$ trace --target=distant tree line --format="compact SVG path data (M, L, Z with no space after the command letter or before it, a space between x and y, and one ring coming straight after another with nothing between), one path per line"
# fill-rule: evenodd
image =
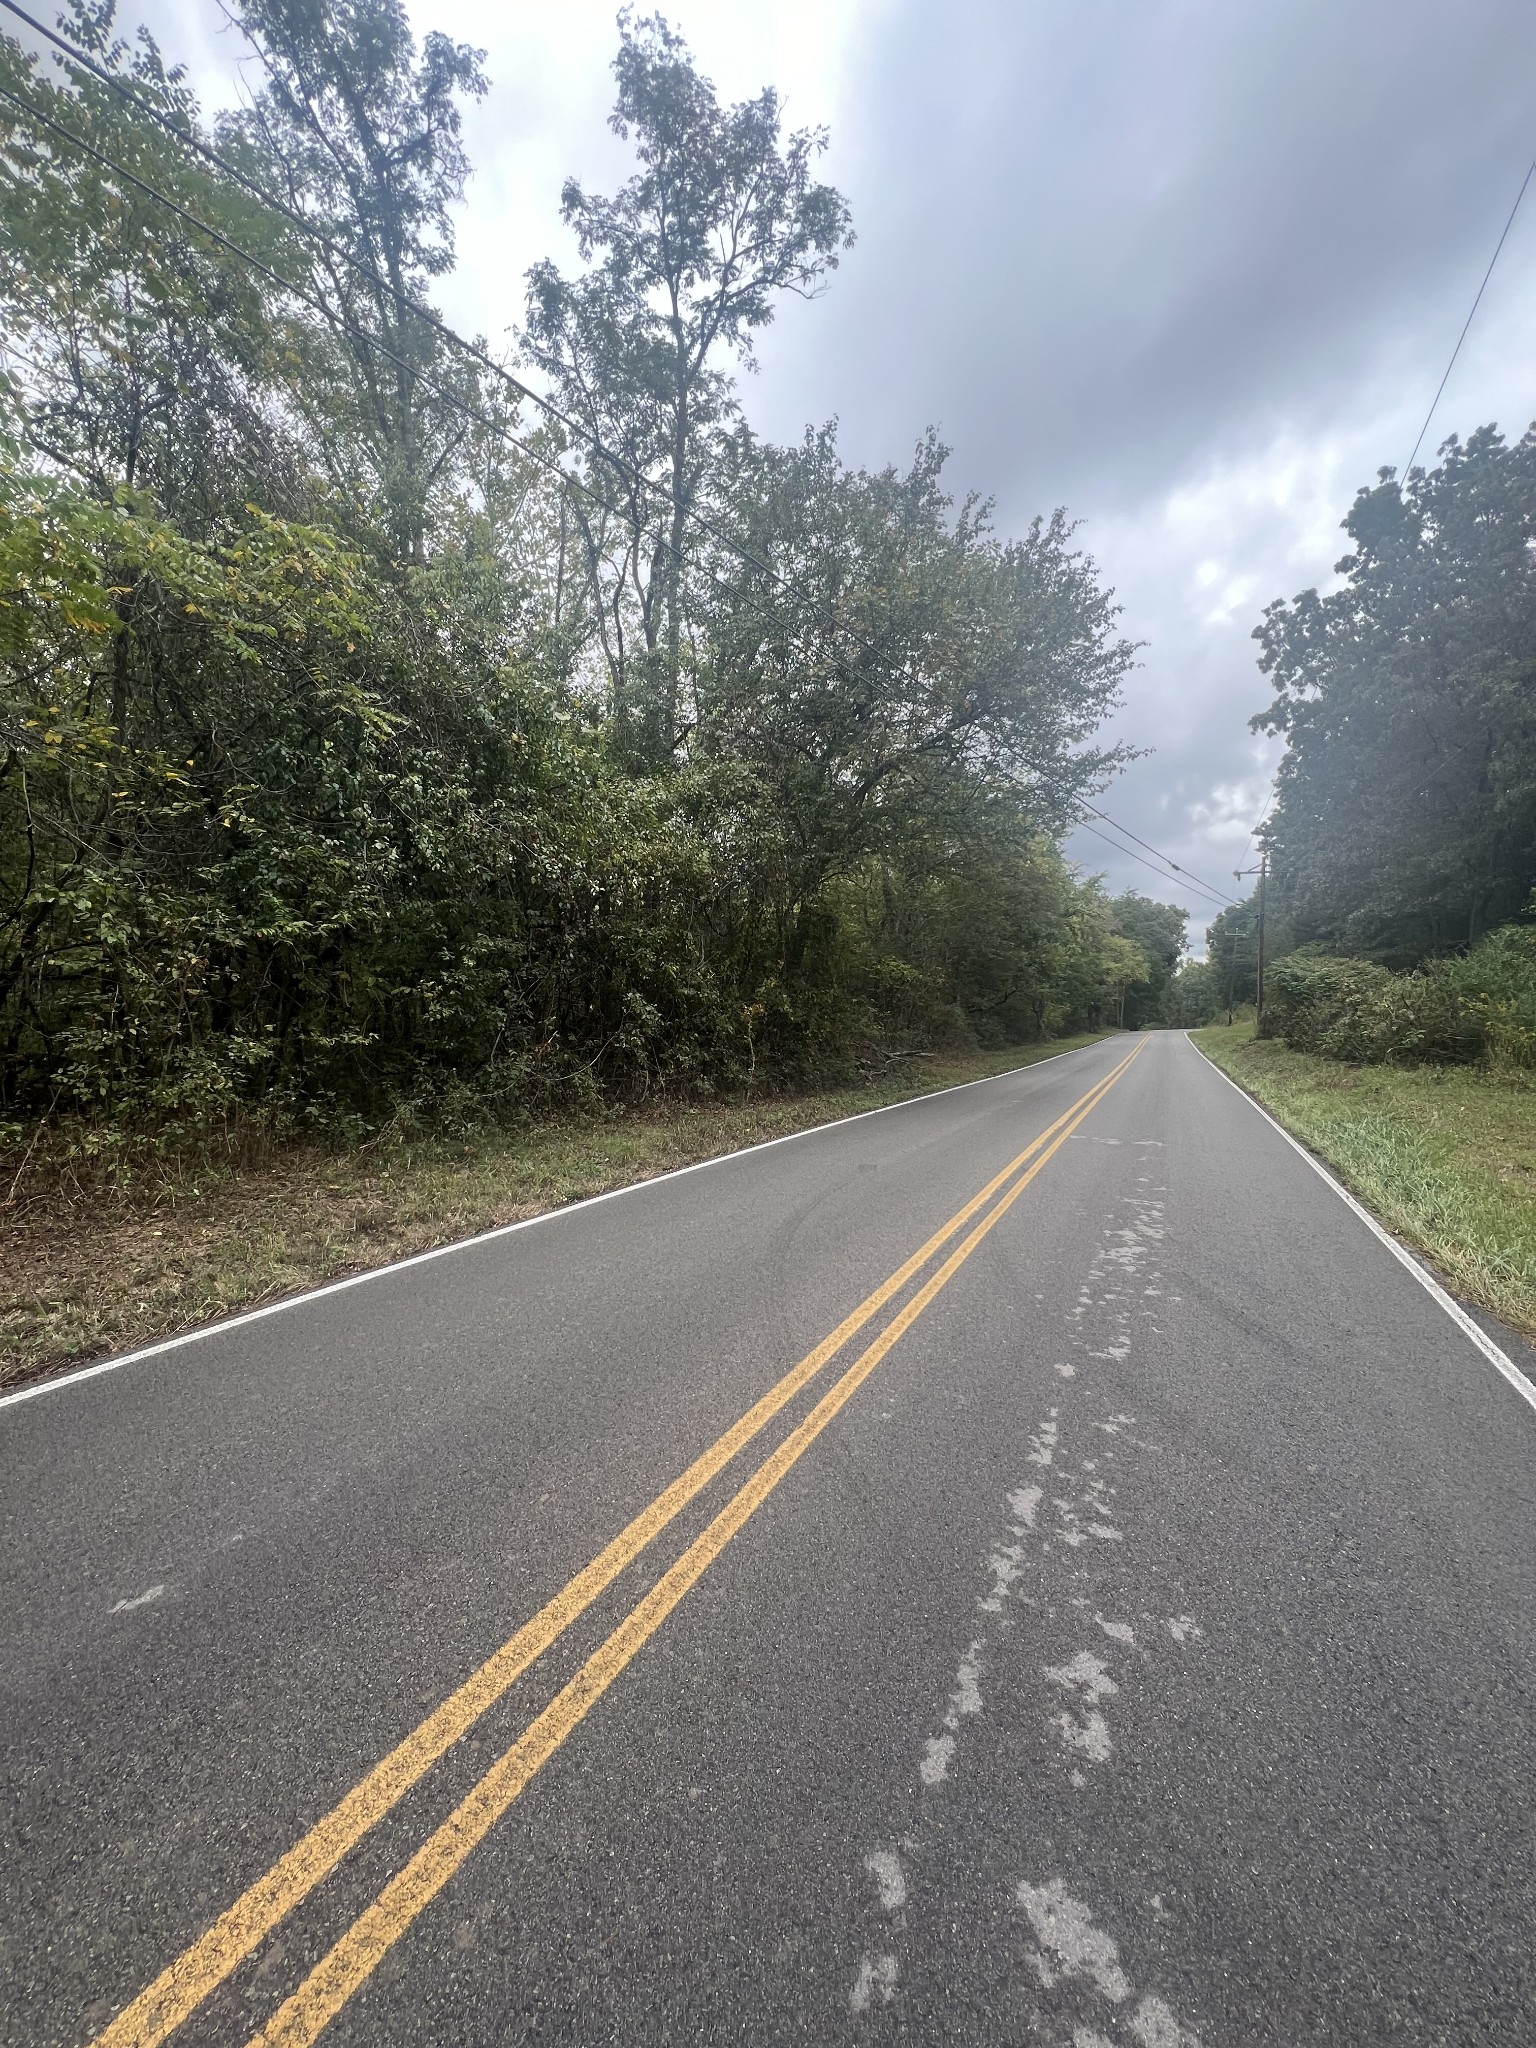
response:
M1061 512L1005 539L980 501L952 502L932 436L904 467L850 469L830 428L777 448L748 430L733 380L783 296L815 297L853 238L845 200L815 174L824 136L784 132L776 94L724 106L663 21L621 21L613 127L633 148L635 175L609 197L568 182L560 200L582 267L535 267L513 370L550 399L534 405L482 344L462 348L432 312L468 176L461 112L487 89L480 54L437 33L415 41L400 0L233 0L231 16L253 51L247 106L210 124L147 30L119 36L108 0L75 0L60 29L91 61L42 62L0 39L0 677L0 1110L16 1127L43 1112L177 1135L258 1111L276 1127L362 1127L388 1114L484 1116L585 1089L712 1088L797 1079L944 1043L990 1045L1156 1015L1183 945L1181 914L1079 879L1059 850L1082 796L1102 788L1123 757L1095 737L1134 660L1111 598Z
M1443 445L1437 466L1398 481L1389 469L1358 493L1344 525L1353 545L1337 565L1338 587L1269 606L1256 633L1275 699L1253 724L1285 738L1275 806L1261 834L1270 862L1266 1027L1305 1048L1358 1059L1503 1057L1523 1063L1536 1022L1536 960L1529 931L1536 858L1536 429L1511 446L1492 426ZM1194 1022L1256 996L1255 904L1224 911L1208 931L1207 962L1184 970L1180 995Z

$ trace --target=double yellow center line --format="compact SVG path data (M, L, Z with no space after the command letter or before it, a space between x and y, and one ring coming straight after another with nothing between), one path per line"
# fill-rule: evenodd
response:
M313 2040L447 1881L874 1369L1136 1058L1140 1045L1037 1136L667 1488L289 1850L102 2032L94 2048L155 2048L198 2007L677 1516L909 1281L1006 1187L1007 1191L974 1227L390 1882L277 2012L250 2048L297 2048Z

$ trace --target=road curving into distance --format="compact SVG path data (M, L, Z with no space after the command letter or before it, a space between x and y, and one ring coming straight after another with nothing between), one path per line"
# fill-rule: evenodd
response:
M1461 1327L1324 1178L1179 1035L1127 1038L694 1169L0 1405L5 1566L2 2039L33 2044L765 2041L1039 2041L1077 2048L1321 2042L1528 2043L1536 2034L1536 1392L1479 1332Z

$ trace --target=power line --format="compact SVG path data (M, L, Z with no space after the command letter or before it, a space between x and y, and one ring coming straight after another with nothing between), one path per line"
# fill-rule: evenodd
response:
M0 85L0 98L151 200L230 253L282 291L288 292L373 350L475 422L483 426L574 492L603 504L602 495L594 487L497 420L405 358L312 291L285 276L165 192L9 88ZM727 534L706 526L742 559L793 596L795 592L770 565L764 564ZM657 545L681 564L684 558L666 535L660 535ZM603 460L613 460L593 437L577 427L578 436L589 441ZM444 327L443 332L474 354L472 347ZM646 483L642 472L631 475ZM379 278L380 289L391 289ZM697 514L686 515L700 524Z
M1138 861L1165 882L1171 879L1166 873L1154 867L1153 863L1131 849L1120 844L1081 819L1075 829L1089 832L1124 856ZM1194 893L1205 895L1213 902L1225 907L1233 907L1233 899L1205 889L1194 889ZM1187 889L1194 887L1185 876L1184 884Z
M1511 229L1536 170L1536 159L1528 167L1489 263L1406 464L1401 473L1402 484L1406 484L1410 470L1423 442ZM1249 835L1242 858L1246 859L1278 796L1278 780L1273 780L1265 805ZM12 0L0 0L0 5L10 5Z
M515 394L533 404L632 484L667 499L667 487L607 448L597 434L532 387L377 270L218 151L72 42L40 22L15 0L0 0L0 5L48 41L72 63L88 73L183 146L197 154L261 204L299 230L332 258L350 269L376 291L393 298L399 311L416 319L502 381ZM692 508L687 516L764 574L774 579L777 573ZM259 262L183 208L182 216L224 242L225 246L248 262ZM174 207L176 203L138 179L133 179L149 196ZM308 298L328 318L337 317L320 300ZM392 355L388 358L414 374L423 373ZM110 166L110 160L96 152L98 160ZM82 149L90 146L73 137Z
M1266 819L1278 795L1278 778L1272 778L1270 790L1263 809L1249 835L1239 864L1246 860L1253 847L1254 842Z
M1430 424L1506 240L1532 178L1536 173L1536 159L1528 167L1523 181L1447 366L1408 460L1401 474L1404 485ZM0 0L0 4L8 4L8 0Z
M301 285L288 278L170 196L81 137L28 100L0 84L0 98L19 110L23 115L64 140L94 162L128 184L239 259L280 289L293 295L380 353L383 357L471 417L489 426L531 459L586 495L597 495L583 481L484 414L459 395L437 383L430 376Z
M458 333L433 312L244 171L232 161L70 41L42 23L13 0L0 0L0 6L33 29L66 57L215 168L268 209L282 217L373 287L395 298L398 307L455 345L576 436L591 443L600 456L653 490L665 488L603 448L590 429L584 428L473 342Z
M273 194L78 47L45 26L13 0L0 0L0 5L181 144L197 153L257 200L436 333L504 382L509 389L530 401L633 485L666 496L666 487L606 449L594 433L516 377L501 364ZM569 488L602 504L602 496L588 483L400 355L312 291L291 280L165 192L77 134L30 101L0 85L0 98L243 262L280 289L289 292L502 439ZM690 506L684 519L715 539L792 599L802 596L782 575L733 536ZM1232 901L1075 793L1061 790L1066 799L1143 846L1189 884L1227 904ZM681 564L681 553L663 534L659 544ZM875 651L870 640L854 631L868 651Z
M1213 885L1206 883L1192 871L1182 867L1155 847L1132 832L1083 799L1078 799L1082 806L1092 814L1113 825L1114 829L1155 855L1184 880L1205 888L1208 893L1219 895L1223 893Z

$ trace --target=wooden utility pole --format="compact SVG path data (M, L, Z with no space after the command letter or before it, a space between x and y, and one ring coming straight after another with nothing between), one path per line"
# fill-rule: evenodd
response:
M1255 1034L1261 1029L1264 1001L1264 988L1265 974L1267 850L1261 856L1258 893L1258 915Z
M1257 908L1257 938L1255 1028L1256 1034L1263 1014L1266 940L1267 849L1261 855L1261 863L1258 870L1233 870L1234 878L1240 880L1256 873L1258 877ZM1229 1023L1232 1015L1231 1000L1231 979L1229 978ZM1235 927L1233 954L1235 959Z

